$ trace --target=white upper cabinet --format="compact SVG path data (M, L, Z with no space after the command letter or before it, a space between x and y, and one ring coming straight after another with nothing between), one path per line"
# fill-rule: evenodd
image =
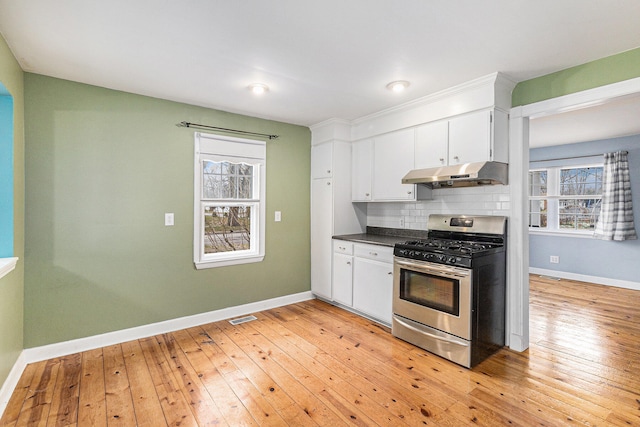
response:
M415 132L413 128L393 132L374 138L373 161L372 199L376 201L391 201L416 200L415 185L402 184L401 180L410 170L414 169L414 156Z
M416 128L415 143L415 169L422 169L448 165L449 122L445 120L423 125Z
M449 165L468 163L492 160L492 111L486 110L469 114L454 118L449 121Z
M332 177L333 159L333 143L323 143L323 144L311 146L311 173L312 179L324 178L328 178Z
M499 110L492 109L474 112L449 119L425 124L416 128L415 156L415 168L420 169L476 162L493 161L508 162L508 114Z
M373 142L370 138L365 140L357 141L352 144L352 201L371 201L372 185L372 170Z

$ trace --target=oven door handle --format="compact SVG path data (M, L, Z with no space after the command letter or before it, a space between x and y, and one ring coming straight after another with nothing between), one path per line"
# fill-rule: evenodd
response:
M452 344L458 345L464 347L468 347L469 343L465 341L461 340L454 340L449 338L436 335L423 330L409 324L401 320L396 316L394 316L394 320L403 326L420 334L425 335L431 338L446 342Z
M469 276L470 272L460 268L453 268L449 266L437 264L434 264L434 268L426 264L424 261L410 262L396 259L395 262L398 266L405 267L409 270L419 271L432 274L444 276L465 277Z

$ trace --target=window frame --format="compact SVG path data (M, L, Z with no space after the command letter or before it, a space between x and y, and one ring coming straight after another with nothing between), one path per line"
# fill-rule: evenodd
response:
M194 221L193 258L196 269L202 269L258 262L263 261L265 254L266 192L266 142L264 141L201 133L194 133ZM229 251L205 254L205 206L251 206L250 248L246 250ZM233 163L246 163L253 166L252 186L253 190L252 199L230 198L205 198L203 181L205 161L225 161Z
M603 169L604 164L600 163L588 162L590 163L561 164L549 166L543 166L530 168L528 172L528 178L532 172L547 171L546 195L542 196L533 196L530 194L532 185L528 184L528 199L529 203L528 212L528 222L531 223L531 202L539 200L547 200L547 226L544 228L528 226L530 234L538 234L542 235L546 234L572 236L577 237L592 237L594 229L573 229L560 227L560 200L602 199L602 195L562 195L560 177L562 170L573 169L598 168Z

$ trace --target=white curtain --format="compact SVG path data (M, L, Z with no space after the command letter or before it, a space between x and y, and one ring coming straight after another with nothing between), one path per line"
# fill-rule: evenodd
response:
M603 188L601 212L595 227L594 237L599 239L620 241L624 240L637 239L634 223L631 195L631 189L629 167L626 150L612 153L605 153L604 158L604 165Z

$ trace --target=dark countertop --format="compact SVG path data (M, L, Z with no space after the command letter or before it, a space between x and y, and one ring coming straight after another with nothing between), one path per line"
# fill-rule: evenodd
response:
M428 231L420 230L396 229L392 228L374 227L367 227L366 233L361 233L345 235L337 235L333 236L333 239L384 246L392 247L397 243L404 242L408 240L414 239L426 238Z

